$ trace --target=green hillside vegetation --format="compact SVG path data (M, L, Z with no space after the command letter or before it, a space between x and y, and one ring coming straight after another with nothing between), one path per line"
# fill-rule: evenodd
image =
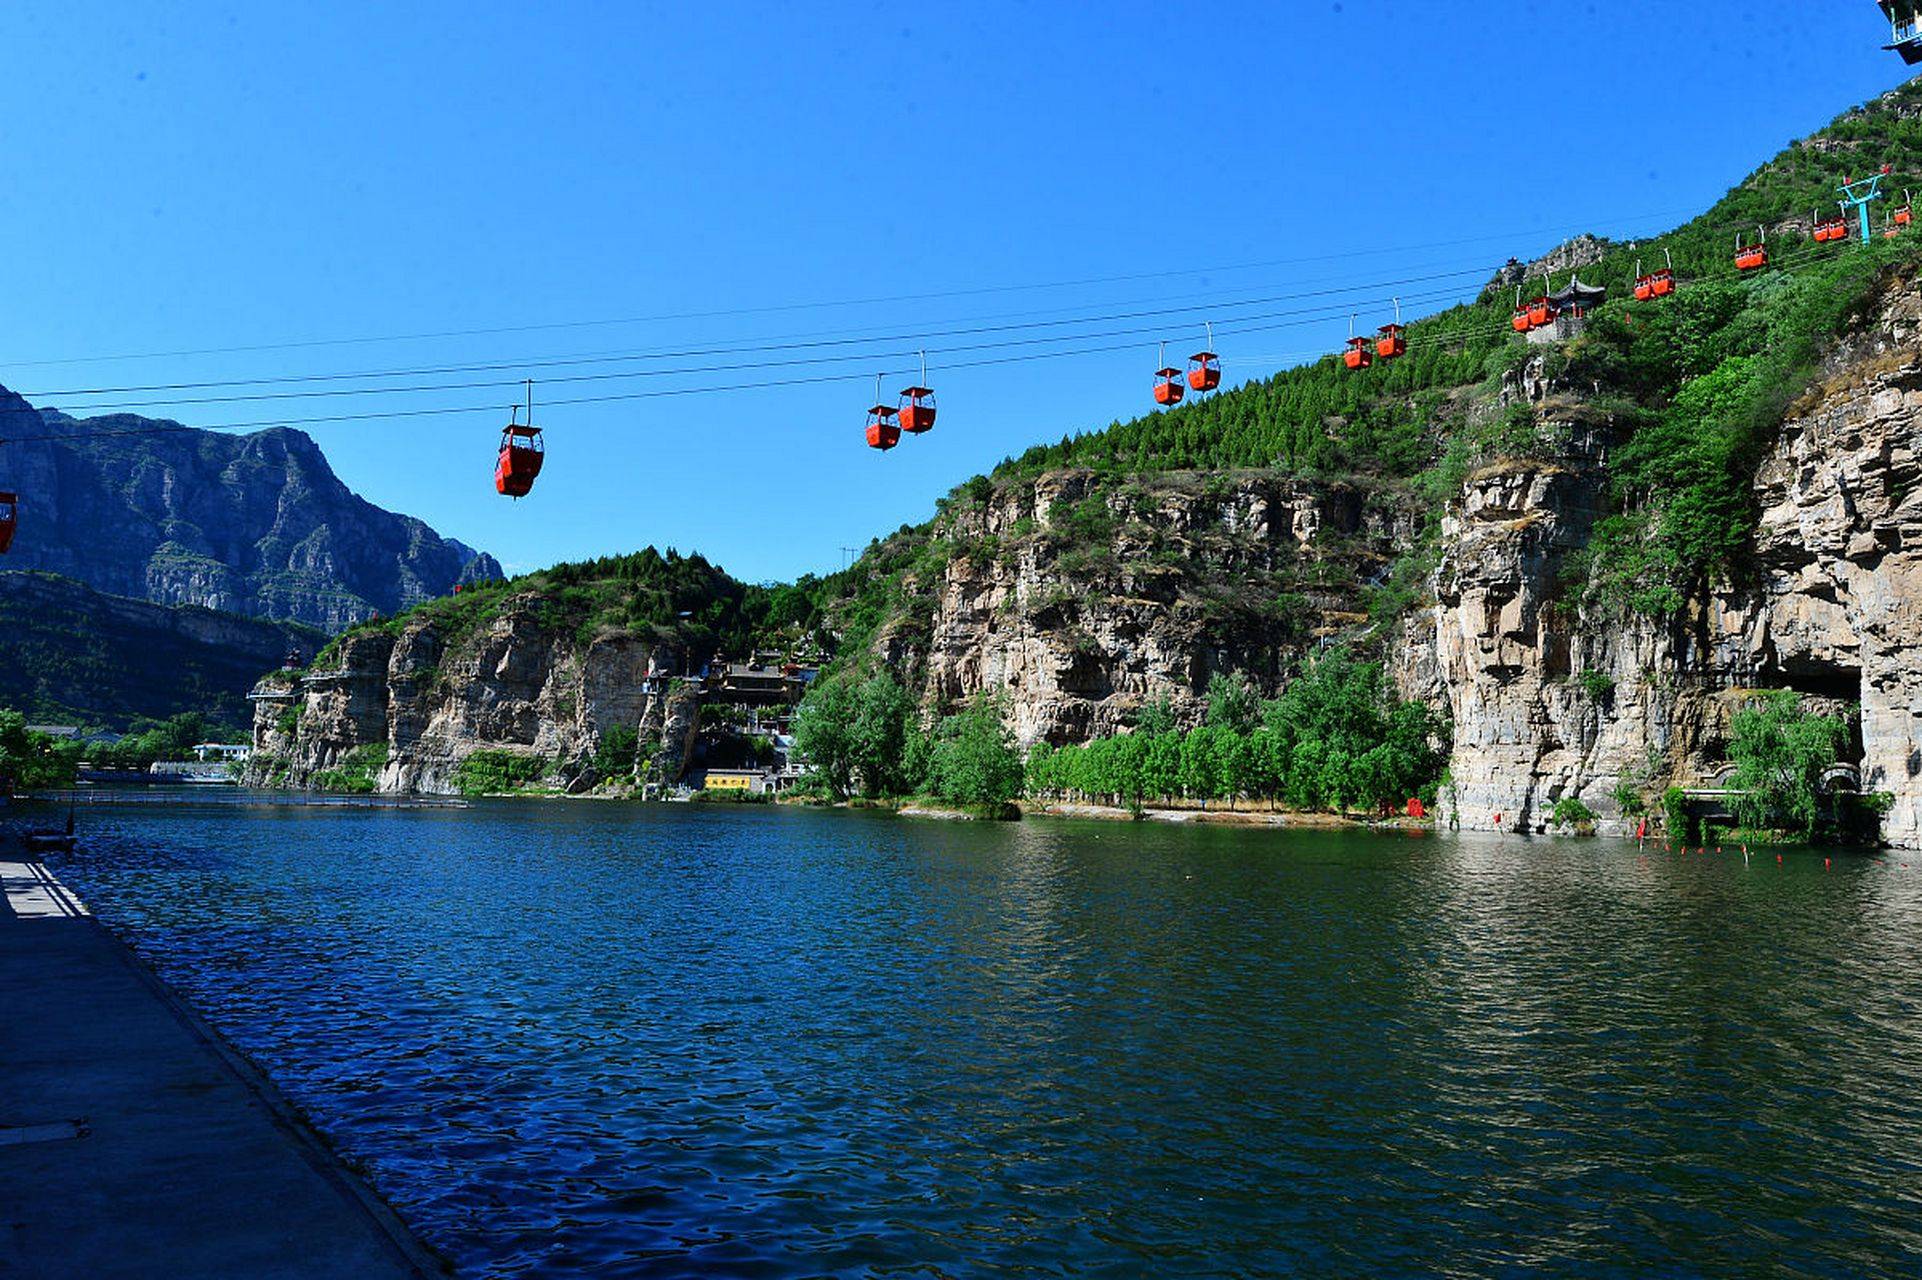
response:
M547 629L568 634L585 643L602 634L630 634L685 647L694 655L747 653L755 644L797 638L820 618L805 587L790 585L767 587L742 583L700 555L649 547L632 554L561 564L513 579L479 583L418 606L397 617L368 621L346 630L315 658L320 669L337 660L340 638L380 630L397 633L405 624L431 622L450 647L490 624L507 608L530 608Z
M0 573L0 627L7 639L0 647L0 705L14 706L37 723L58 723L123 731L187 712L200 713L214 723L234 727L252 722L246 694L263 672L277 666L290 647L310 652L324 640L321 631L299 625L234 617L191 606L168 607L106 595L76 582L45 573Z

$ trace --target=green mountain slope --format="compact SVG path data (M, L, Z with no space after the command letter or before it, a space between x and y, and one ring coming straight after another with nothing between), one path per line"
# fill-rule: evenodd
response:
M278 667L291 648L310 655L324 639L323 632L297 624L263 622L191 606L169 607L105 594L50 573L0 571L0 706L22 711L33 721L123 729L138 719L163 719L181 712L200 712L216 725L245 726L253 718L245 696L259 676Z

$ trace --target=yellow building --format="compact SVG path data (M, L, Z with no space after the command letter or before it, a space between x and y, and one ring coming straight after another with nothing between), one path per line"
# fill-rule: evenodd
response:
M711 769L706 772L703 785L706 790L757 791L762 789L763 772L759 770Z

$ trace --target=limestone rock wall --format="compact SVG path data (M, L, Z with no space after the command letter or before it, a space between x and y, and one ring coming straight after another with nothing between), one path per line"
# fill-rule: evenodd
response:
M1146 702L1166 698L1182 718L1198 719L1208 679L1217 671L1243 674L1269 690L1318 639L1364 617L1358 573L1380 572L1413 522L1408 513L1372 505L1354 487L1282 479L1269 474L1168 478L1154 486L1117 487L1086 471L1042 475L957 518L952 538L960 547L995 542L995 555L956 554L938 585L928 638L890 641L889 657L902 670L925 669L924 696L929 705L947 705L988 689L1005 697L1015 734L1022 743L1078 741L1117 730ZM1090 503L1097 504L1111 530L1092 556L1081 537L1055 538L1072 511L1086 524Z
M1440 685L1455 722L1447 819L1468 829L1545 829L1556 800L1576 795L1615 829L1625 825L1613 794L1622 781L1643 792L1717 782L1730 718L1754 689L1795 689L1817 709L1860 714L1861 786L1896 796L1883 833L1894 844L1922 846L1922 484L1922 295L1912 281L1889 291L1878 314L1832 355L1824 383L1793 409L1757 475L1759 580L1694 605L1677 620L1582 616L1562 575L1570 554L1585 544L1607 476L1607 431L1565 433L1574 444L1549 461L1507 463L1471 474L1446 519L1433 618L1436 679L1430 685L1421 667L1425 628L1413 625L1398 673L1408 693ZM1524 380L1519 392L1539 402L1543 419L1555 418L1554 390Z
M593 762L603 734L616 726L643 727L656 711L650 669L657 661L681 659L631 635L603 636L584 641L543 627L531 601L513 602L479 631L449 644L428 622L412 622L397 633L370 630L344 636L331 669L308 672L295 685L263 684L255 693L256 780L282 764L287 782L302 787L361 747L385 746L388 754L377 784L387 792L453 793L459 764L477 750L497 750L542 757L556 785L582 791L600 781ZM290 706L298 725L290 735L281 724Z

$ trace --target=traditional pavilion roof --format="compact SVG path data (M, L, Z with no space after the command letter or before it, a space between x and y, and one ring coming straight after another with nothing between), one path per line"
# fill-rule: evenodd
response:
M1588 285L1580 281L1578 277L1573 277L1565 287L1550 294L1550 298L1558 307L1579 306L1584 308L1597 306L1606 300L1608 291L1605 287Z

